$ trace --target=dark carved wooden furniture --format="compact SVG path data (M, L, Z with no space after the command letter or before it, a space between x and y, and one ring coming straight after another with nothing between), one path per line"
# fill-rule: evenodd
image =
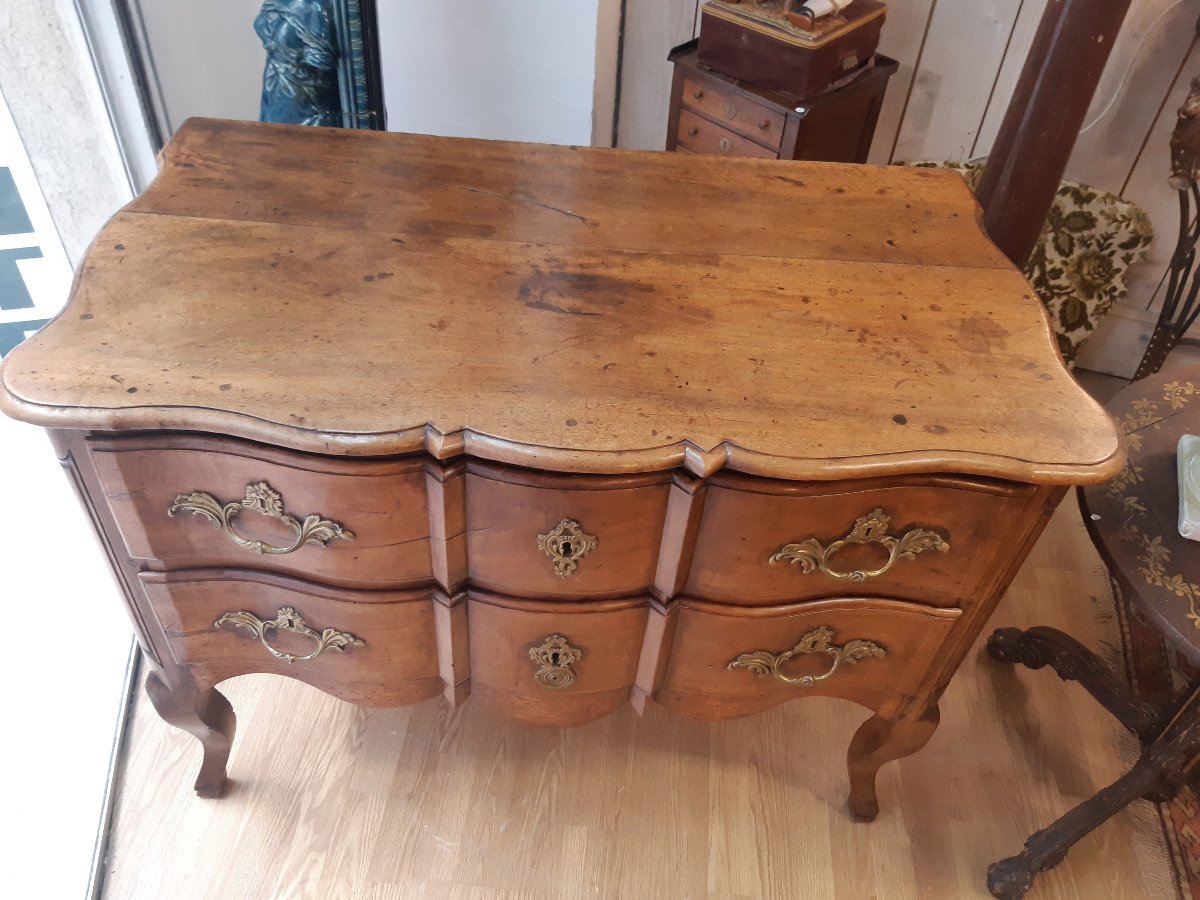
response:
M1180 536L1177 529L1178 491L1175 452L1180 435L1200 432L1200 369L1188 369L1144 379L1123 390L1107 406L1126 436L1128 463L1110 484L1081 489L1080 498L1088 530L1108 567L1116 588L1161 630L1169 645L1195 664L1200 661L1200 545ZM1137 696L1091 651L1056 629L1039 627L1023 631L1013 628L997 629L988 640L988 653L999 661L1039 668L1049 665L1063 679L1076 680L1141 741L1142 756L1126 775L1028 839L1022 853L994 864L988 871L988 885L995 897L1020 898L1029 888L1035 875L1060 863L1072 845L1140 796L1159 801L1173 796L1200 751L1200 679L1192 684L1175 701L1162 706Z
M666 149L683 153L838 162L866 162L888 81L898 68L898 62L880 55L850 83L804 100L782 94L704 68L697 62L696 40L675 48L670 55L674 70Z
M221 793L235 719L217 684L248 672L294 676L353 703L384 706L467 697L529 724L566 725L594 720L632 699L711 720L748 715L806 695L841 696L872 711L849 745L850 810L873 818L877 769L924 746L938 724L938 699L1067 487L1111 478L1125 458L1114 426L1063 369L1039 304L1020 275L979 230L973 199L957 174L913 169L835 167L196 120L166 148L159 178L97 236L65 312L3 362L0 404L10 415L46 426L109 552L151 669L146 686L158 712L204 745L198 793Z

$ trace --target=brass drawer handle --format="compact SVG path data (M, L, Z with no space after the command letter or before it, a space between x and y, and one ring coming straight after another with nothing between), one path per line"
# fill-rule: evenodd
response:
M804 574L818 569L830 577L860 582L887 573L899 559L913 559L919 553L931 548L944 553L950 549L949 543L936 532L919 528L912 529L899 538L887 534L891 518L880 509L876 509L867 515L859 517L849 535L824 547L814 538L786 545L769 557L769 564L784 561L800 565ZM889 558L879 569L844 572L832 569L829 564L832 557L847 544L863 544L878 543L889 549Z
M594 536L583 531L579 523L572 519L564 519L550 531L537 535L537 547L541 550L553 561L555 574L565 578L577 569L579 560L597 547L598 539Z
M529 648L529 657L540 666L534 673L535 679L545 688L556 690L568 687L576 680L576 671L571 667L582 659L583 652L571 646L567 638L559 634L552 634L543 639L542 644Z
M732 140L728 138L722 138L719 142L719 146L722 152L727 153L733 148Z
M693 91L693 98L698 100L702 99L705 95L704 89L697 89Z
M356 535L341 525L316 514L307 515L302 523L285 513L281 495L265 481L246 485L244 500L223 504L208 493L197 491L177 496L166 513L173 518L178 512L188 512L208 518L215 527L224 531L234 543L260 554L286 554L294 552L307 543L327 544L332 539L352 540ZM242 510L251 510L280 521L296 532L295 540L289 546L279 547L261 541L244 538L234 530L233 521Z
M783 682L791 685L808 686L832 677L843 664L852 664L868 657L882 658L887 652L882 646L868 640L854 639L842 646L832 645L833 629L827 626L822 626L803 635L793 649L777 654L762 650L741 654L726 666L730 670L746 668L760 677L770 675ZM781 666L796 655L826 653L833 658L832 666L824 674L813 676L790 677L781 672Z
M307 626L303 619L293 607L280 607L274 620L264 622L252 613L244 611L228 612L216 619L215 627L219 628L227 623L246 629L259 640L271 655L289 664L314 660L330 649L341 651L347 646L364 646L364 641L350 634L327 628L319 634ZM308 655L300 656L278 650L270 645L267 639L269 631L285 631L311 638L316 641L316 649Z
M687 129L687 135L693 137L697 135L699 130L697 126L692 126Z

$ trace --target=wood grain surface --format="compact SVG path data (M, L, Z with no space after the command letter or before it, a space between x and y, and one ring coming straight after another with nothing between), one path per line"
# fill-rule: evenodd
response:
M821 483L782 482L721 473L709 483L693 554L700 564L691 566L685 593L694 598L752 605L850 595L910 600L936 606L957 606L966 598L983 597L1000 561L1008 557L1019 533L1021 512L1032 500L1036 490L1026 485L940 476L906 476L887 479ZM885 573L859 581L835 578L818 569L806 573L801 565L784 560L768 561L785 546L814 538L825 549L848 536L858 520L878 509L890 518L887 533L896 538L914 529L933 531L949 544L947 551L925 550L909 559L899 557ZM826 560L831 571L842 573L877 569L888 561L888 551L880 543L846 544Z
M410 704L442 693L431 591L352 591L308 583L286 576L242 570L200 569L165 573L145 572L139 577L176 663L189 669L197 684L208 688L226 679L250 672L275 673L304 681L346 701L369 706ZM226 613L245 611L268 623L286 606L300 613L309 628L318 633L331 628L363 641L363 645L327 650L315 659L288 663L272 655L263 643L244 628L214 623ZM280 651L304 657L316 650L316 639L272 629L266 642Z
M1130 764L1120 727L1078 687L1052 675L994 664L982 652L982 639L941 701L942 724L925 751L881 770L882 811L874 824L855 824L844 816L845 770L838 760L865 711L834 697L787 704L749 719L712 724L676 717L649 703L643 719L627 708L588 726L557 730L523 728L471 701L453 713L439 700L393 711L356 708L294 681L251 675L223 686L240 712L227 798L200 802L190 788L200 749L193 738L160 721L143 698L138 699L106 868L105 897L123 900L238 898L578 897L983 898L987 864L1018 850L1027 835L1120 775ZM1106 577L1070 498L1047 531L995 616L994 625L1056 625L1096 648L1120 641ZM1140 800L1078 844L1064 862L1039 880L1037 896L1046 900L1173 898L1176 894L1154 805Z
M553 602L514 600L471 590L468 603L472 703L498 711L513 720L527 725L570 726L591 722L627 704L635 678L649 609L645 599L626 599L565 606ZM571 667L577 676L568 686L549 689L534 677L540 665L532 660L529 652L555 635L568 637L569 645L583 654Z
M953 173L818 164L716 159L194 120L165 152L163 172L149 191L113 219L92 248L68 310L4 362L0 407L20 418L58 427L206 429L316 452L371 455L425 449L442 459L462 454L562 471L629 472L684 466L701 475L725 466L759 475L821 479L912 471L955 471L1032 481L1090 483L1110 477L1123 462L1116 431L1059 363L1041 307L1020 275L1005 264L976 224L977 207Z
M841 599L759 609L737 608L684 599L677 614L672 651L655 701L687 716L704 719L732 719L788 702L815 696L838 696L875 710L898 707L906 695L914 693L960 612L889 600ZM763 650L776 655L792 649L803 635L819 627L832 628L835 647L857 640L871 641L883 652L840 665L832 676L809 685L787 684L774 677L758 675L744 668L732 670L727 666L739 655ZM831 670L831 656L819 653L798 655L780 669L786 677L821 676Z
M626 596L647 591L655 579L672 476L666 473L617 477L552 475L471 463L466 476L466 506L468 571L472 585L490 591L562 601ZM582 530L596 539L596 547L577 560L575 570L562 576L556 571L555 560L538 546L538 537L567 520L577 521Z
M330 583L368 587L407 587L427 582L431 576L430 532L422 462L417 458L383 461L346 460L292 453L256 444L214 437L164 434L127 436L89 441L95 466L129 555L152 568L184 568L208 565L270 569ZM302 522L311 513L335 521L354 534L353 539L306 544L290 554L261 554L237 544L210 520L183 511L170 518L166 513L177 496L204 491L224 504L243 500L247 486L264 481L281 494L285 513ZM234 517L233 529L244 538L286 547L296 538L296 530L271 517L247 511Z

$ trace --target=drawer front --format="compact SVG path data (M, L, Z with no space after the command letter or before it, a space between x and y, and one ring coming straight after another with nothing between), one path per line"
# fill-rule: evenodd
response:
M682 107L693 111L776 152L781 146L786 116L779 111L740 95L715 82L690 75L685 78L682 99Z
M551 726L577 725L602 717L627 701L634 682L650 604L645 598L570 605L536 601L518 601L477 592L470 592L468 609L472 701L488 706L517 721L528 724Z
M240 570L183 570L163 573L145 572L139 577L176 663L196 668L211 683L247 673L273 673L297 678L349 702L374 706L395 706L419 701L441 693L434 620L434 601L429 591L379 591L367 603L360 592L317 585L284 576Z
M131 558L157 562L167 569L225 565L291 573L325 582L350 586L401 587L425 582L432 577L424 477L420 461L341 460L288 452L240 441L194 436L168 436L161 438L92 440L90 446L100 480Z
M721 155L737 157L777 158L777 150L768 149L734 132L715 124L709 120L687 110L680 110L677 141L697 153L708 155Z
M830 600L761 609L724 606L686 599L681 601L669 659L662 683L655 696L658 703L689 716L708 719L726 719L755 713L795 698L816 695L838 696L875 710L915 692L959 614L958 610L939 609L898 601L861 598Z
M489 591L559 600L592 599L647 592L654 579L670 487L670 474L623 477L567 476L526 472L471 462L466 474L467 554L471 583Z
M956 606L966 597L976 597L994 573L993 562L1011 539L1025 505L1037 499L1031 486L934 476L889 480L886 486L860 481L835 487L828 484L792 484L730 476L716 476L708 489L685 593L706 600L755 605L848 595L892 597L940 606Z

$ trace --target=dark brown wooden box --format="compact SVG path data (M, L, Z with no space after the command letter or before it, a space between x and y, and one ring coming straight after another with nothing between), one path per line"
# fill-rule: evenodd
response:
M853 77L873 61L888 7L877 0L859 0L841 16L842 26L831 25L824 34L805 37L734 12L727 4L706 3L703 7L698 53L699 64L734 78L772 90L796 100L809 98Z

